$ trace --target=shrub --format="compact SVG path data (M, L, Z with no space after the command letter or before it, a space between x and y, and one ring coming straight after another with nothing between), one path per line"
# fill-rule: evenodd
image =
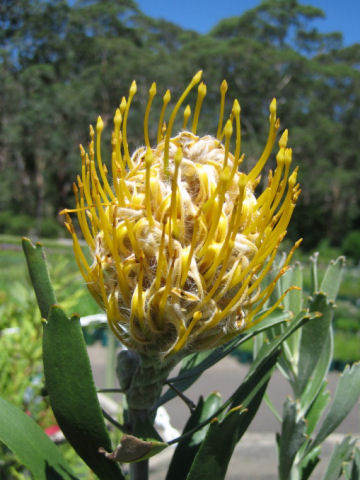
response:
M4 212L0 212L0 233L8 233L9 231L9 226L13 218L13 214L9 211L2 211Z
M34 225L34 219L31 217L25 214L21 214L16 216L12 215L9 221L8 228L7 226L6 232L11 234L18 235L24 235L28 234Z
M345 254L356 262L360 262L360 230L355 230L347 234L342 244L342 248Z
M52 218L46 218L42 220L40 224L38 233L40 237L47 238L58 238L60 234L60 227L56 220Z

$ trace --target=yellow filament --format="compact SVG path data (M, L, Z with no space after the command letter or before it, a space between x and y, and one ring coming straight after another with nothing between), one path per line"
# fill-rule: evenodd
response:
M100 116L99 116L97 121L96 130L97 134L96 143L97 154L98 166L105 190L108 192L110 198L114 200L115 197L108 182L102 161L101 156L101 135L103 128L103 122Z
M227 166L229 151L230 138L231 138L233 131L232 123L229 119L226 123L224 130L225 136L225 148L224 159L223 168L224 170Z
M295 290L300 290L300 288L295 286L292 286L287 289L273 305L272 307L259 317L255 320L251 320L254 316L252 312L251 313L247 320L247 322L246 326L243 331L245 331L252 327L253 327L262 321L272 313L281 303L285 297L290 291Z
M148 147L147 150L145 157L146 174L145 185L145 197L146 215L150 226L154 226L154 221L152 213L151 204L151 192L150 181L151 167L153 159L153 155L152 151L150 147Z
M180 97L178 101L173 109L172 113L171 113L165 138L164 157L164 172L168 175L169 151L169 145L171 133L174 121L177 113L180 107L191 90L201 79L202 72L200 69L194 76L189 84Z
M172 349L170 353L175 353L179 351L184 345L186 341L193 329L196 325L201 319L202 318L202 314L200 311L196 311L194 314L192 319L189 325L183 335L181 336Z
M89 128L89 133L90 137L89 150L90 160L94 160L94 135L95 135L93 126L90 123Z
M118 279L118 283L121 293L122 297L126 303L129 301L129 290L128 283L125 278L123 270L123 266L120 259L117 240L117 235L116 231L117 227L116 222L116 212L117 208L115 207L113 214L112 236L113 242L113 249L112 251L116 270Z
M118 327L117 323L121 323L126 324L126 320L122 316L119 311L116 299L114 294L112 293L109 298L109 309L107 317L110 328L116 337L129 349L133 348L133 346L126 338L123 331Z
M112 151L112 158L113 174L114 190L115 188L116 198L120 206L124 206L125 204L125 200L123 192L121 188L120 187L119 179L117 173L117 169L118 169L116 161L116 153Z
M199 256L203 256L212 240L214 239L214 235L218 227L220 217L222 212L223 204L225 199L225 195L227 188L228 182L230 178L230 172L228 168L227 168L221 172L220 178L218 186L218 200L217 204L215 208L216 208L212 215L211 226L207 236L207 238L203 246L199 252Z
M214 260L212 265L205 275L205 279L207 280L208 284L212 282L212 279L220 263L222 263L222 267L219 273L216 281L204 302L211 298L212 295L216 290L221 281L224 274L227 268L228 261L233 248L236 234L233 229L238 208L239 208L238 196L237 200L233 208L228 226L226 236L221 248L220 252Z
M98 263L97 267L99 274L99 278L98 276L99 281L100 289L101 294L105 309L108 309L109 303L108 304L108 299L106 293L104 279L103 274L103 270L100 257L96 255L96 259Z
M141 252L135 236L133 230L133 226L129 221L125 219L125 223L127 231L131 245L137 259L138 258L139 259L141 255Z
M122 115L119 108L115 111L114 122L114 130L115 152L115 156L112 157L112 168L113 178L114 184L117 184L118 172L119 170L120 175L123 176L125 171L125 165L123 164L123 160L121 154L121 133L120 131L122 119Z
M95 247L95 243L94 239L91 234L86 217L85 210L84 201L83 197L81 197L80 202L80 211L78 216L81 229L84 236L85 240L90 247L90 248L94 249Z
M162 138L163 134L162 135L163 122L166 108L171 99L171 95L170 90L167 90L163 97L163 103L160 115L159 120L157 135L157 143L159 144Z
M274 249L271 255L271 256L262 272L249 288L247 291L248 296L249 295L255 290L256 290L263 280L269 271L275 259L275 257L277 253L280 242L279 242Z
M183 126L183 130L185 130L187 125L188 120L191 114L191 109L190 105L187 105L184 111L184 117Z
M290 167L292 159L292 151L290 148L286 148L288 149L285 149L284 157L285 167L284 177L281 183L280 184L280 188L276 194L273 204L271 208L271 214L275 211L279 204L281 199L283 196L286 186Z
M255 254L255 255L245 270L241 274L237 280L238 283L243 282L241 287L238 291L230 301L223 311L218 313L215 324L222 320L221 319L225 317L241 298L247 286L250 282L256 269L257 270L260 268L262 263L260 259L260 250ZM273 248L273 245L270 246L270 252ZM264 255L261 256L263 260L267 257L263 258Z
M240 114L241 110L240 105L237 99L235 99L233 105L232 111L234 118L235 116L236 130L236 141L234 157L235 157L234 166L239 160L241 148L241 131Z
M102 187L96 172L95 164L92 160L90 166L91 171L92 189L93 194L99 192L102 198L104 203L107 204L109 203L109 200L105 192Z
M243 207L243 203L245 194L245 190L247 183L246 176L244 173L240 173L242 174L239 174L239 192L238 196L236 200L236 204L239 205L237 208L236 216L233 229L233 236L234 236L239 232L242 219Z
M180 285L182 289L186 281L191 262L194 252L197 240L198 233L199 229L199 225L200 223L198 218L199 214L195 217L194 222L192 238L190 246L190 250L188 256L187 261L183 270L181 274L181 280Z
M222 131L222 127L224 114L225 98L226 93L228 89L228 85L226 81L227 80L223 80L220 87L221 100L220 101L220 110L219 119L216 137L220 139Z
M140 261L139 274L137 286L138 300L138 304L137 311L139 320L141 325L143 326L144 311L143 298L143 288L144 266L144 256L143 252L141 252Z
M172 284L172 280L175 261L174 257L171 262L170 268L168 273L167 276L165 286L161 296L161 299L159 303L159 316L160 320L162 319L166 303L167 303L168 297Z
M199 85L198 90L198 94L196 103L195 108L192 126L192 131L195 135L197 131L198 122L202 104L207 92L207 90L206 86L202 81Z
M124 118L122 128L123 140L122 138L123 144L125 161L127 162L128 166L130 169L133 167L131 159L129 153L129 151L127 139L127 121L131 102L137 90L136 82L134 81L133 81L130 88L129 92L129 96L127 101L124 113Z
M111 238L110 233L112 231L109 220L102 207L100 202L100 198L97 194L95 198L98 212L99 212L101 225L104 236L105 241L108 248L113 255L113 242Z
M258 300L260 300L260 301L256 307L252 309L249 315L249 320L255 316L263 307L264 305L270 297L273 292L280 277L284 275L289 268L290 267L283 267L273 280L262 292ZM299 286L294 288L299 289Z
M175 236L178 237L177 220L177 207L176 203L177 189L177 181L178 173L182 158L182 151L179 146L175 154L174 160L175 166L172 181L171 203L170 206L170 216L172 224L172 230Z
M158 252L157 265L156 275L155 282L155 288L157 291L160 287L161 278L162 278L163 265L165 261L165 234L166 222L164 221L163 223L161 241L160 239L160 244Z
M144 134L145 144L147 148L150 148L149 134L148 127L148 121L151 107L153 99L156 94L156 84L157 83L153 82L149 90L149 97L148 102L146 108L144 119Z
M276 167L274 176L271 180L270 186L270 194L267 208L270 210L270 207L272 204L276 194L277 194L285 161L285 151L282 147L278 153L276 157L277 163L277 167ZM266 204L265 200L266 196L266 189L258 198L257 203L260 208L264 204Z
M81 249L80 245L72 224L70 217L67 218L68 221L64 223L72 237L73 243L73 249L76 262L81 273L85 281L88 282L91 272L86 260Z
M251 171L249 172L248 177L248 181L254 181L259 174L262 170L270 154L274 144L276 136L277 131L279 127L279 122L276 118L276 101L274 98L270 105L270 121L269 132L267 142L263 152L260 157L258 161Z
M83 165L82 170L82 183L84 187L84 192L86 201L89 207L91 206L92 202L90 188L90 172L87 166Z

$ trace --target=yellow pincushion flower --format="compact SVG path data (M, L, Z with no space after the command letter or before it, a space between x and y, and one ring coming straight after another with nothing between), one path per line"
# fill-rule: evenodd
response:
M262 290L261 284L273 264L279 245L283 239L300 191L296 179L296 168L290 175L291 149L287 148L287 130L280 138L275 170L270 172L267 186L258 198L254 193L259 177L272 150L279 126L275 98L270 105L269 134L265 148L259 160L249 173L241 173L238 169L245 155L240 156L241 142L240 109L238 101L234 101L230 118L223 124L225 97L227 86L225 80L221 85L220 115L216 138L212 136L198 137L196 133L201 106L206 93L206 85L200 83L190 132L185 127L191 114L189 106L184 111L184 130L172 137L173 124L179 109L189 92L201 79L201 70L193 78L172 110L167 125L164 121L165 110L170 100L169 90L164 96L158 127L157 144L152 148L148 132L149 112L157 89L155 83L151 86L144 121L145 146L138 148L130 157L127 139L127 122L131 101L136 92L136 82L132 83L127 101L123 99L115 114L112 139L111 180L102 159L100 146L103 121L98 117L96 132L90 127L91 140L88 154L81 146L82 170L74 187L77 209L64 211L67 216L66 224L73 238L75 255L82 274L91 293L106 311L110 328L126 346L143 354L169 355L181 351L186 353L219 345L260 321L280 304L281 299L263 314L258 316L270 296L278 279L285 271L294 249L290 253L277 277ZM70 217L69 212L76 212L81 230L95 260L90 266L86 261ZM230 142L234 132L235 152L230 153Z

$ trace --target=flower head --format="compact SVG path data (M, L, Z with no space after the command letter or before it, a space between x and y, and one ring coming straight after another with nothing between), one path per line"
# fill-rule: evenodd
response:
M130 156L127 138L127 122L131 101L136 92L136 82L132 83L127 100L123 99L114 116L111 166L112 180L102 159L100 146L103 121L98 117L96 132L90 127L91 140L88 154L81 146L82 170L75 185L76 209L66 211L66 224L73 238L75 255L80 269L91 293L107 313L109 325L117 337L128 347L141 353L167 355L182 351L187 352L218 346L261 320L280 303L282 299L261 315L279 277L285 272L294 248L290 253L278 275L263 289L262 284L274 261L277 250L283 239L300 191L296 180L297 168L290 175L291 149L287 147L287 129L280 137L275 171L270 171L266 188L258 197L254 192L274 144L279 127L275 99L271 102L267 143L257 163L248 173L240 172L239 167L244 158L241 152L240 104L234 100L229 120L223 123L226 86L225 80L221 85L220 115L216 136L196 136L198 120L206 90L199 71L193 78L175 105L166 125L164 121L165 110L171 98L168 90L164 96L158 127L157 144L152 148L148 131L149 113L156 90L155 82L151 87L144 118L144 144ZM191 130L185 128L190 115L190 106L184 112L184 130L172 137L174 120L188 92L199 83ZM76 211L81 230L93 256L93 264L88 263L81 249L75 229L69 215ZM229 150L233 136L234 154Z

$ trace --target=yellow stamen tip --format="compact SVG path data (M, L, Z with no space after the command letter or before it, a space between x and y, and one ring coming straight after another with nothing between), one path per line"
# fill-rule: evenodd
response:
M203 71L201 70L199 70L194 76L192 80L193 83L195 84L199 82L201 80Z
M155 96L157 91L156 88L156 84L157 83L153 82L149 90L149 93L151 97L154 97Z
M228 89L228 85L226 80L224 79L221 84L220 89L221 93L225 94L226 93Z
M198 92L201 97L205 97L207 92L207 88L204 82L201 82L198 88Z
M239 115L241 111L241 108L239 103L237 99L235 99L233 105L232 111L234 115Z
M233 132L233 130L232 123L230 119L228 119L225 125L224 131L225 135L226 138L230 138Z
M289 130L285 129L279 140L279 148L286 148L288 140L288 131Z
M288 182L290 188L293 188L295 186L297 177L297 172L295 169L294 171L290 176Z
M270 114L272 115L276 115L276 98L273 98L270 104L269 111L270 109Z
M171 99L171 93L169 89L165 92L165 93L163 97L163 99L164 103L169 103Z
M123 96L119 107L120 111L120 112L123 116L124 110L125 112L127 102L125 97Z
M137 85L135 80L133 80L132 85L131 83L130 89L129 91L130 95L135 95L137 91Z
M103 121L101 117L102 116L98 116L96 127L97 133L101 133L104 127Z
M119 128L122 120L122 115L119 108L117 108L115 113L114 120L114 124L116 128Z
M191 114L191 109L190 105L187 105L187 106L184 110L183 131L184 130L186 130L187 126L188 120Z

